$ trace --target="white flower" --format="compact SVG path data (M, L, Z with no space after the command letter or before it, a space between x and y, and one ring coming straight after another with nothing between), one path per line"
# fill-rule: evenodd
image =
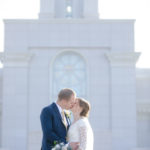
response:
M65 145L66 144L62 142L62 143L57 144L51 149L54 150L67 150L67 144Z
M60 149L61 148L59 144L58 143L55 147L55 149Z
M62 149L63 150L67 150L67 146L63 146Z
M68 118L72 117L71 116L71 112L69 110L65 110L65 113Z
M63 146L62 149L63 150L67 150L68 145L67 144Z
M64 147L64 143L60 143L61 148L63 145Z

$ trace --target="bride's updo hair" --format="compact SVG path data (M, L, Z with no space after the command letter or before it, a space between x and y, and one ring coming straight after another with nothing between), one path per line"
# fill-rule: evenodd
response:
M79 103L79 105L82 109L81 114L80 112L80 116L87 117L88 117L90 109L90 103L86 100L82 98L77 98L77 99Z

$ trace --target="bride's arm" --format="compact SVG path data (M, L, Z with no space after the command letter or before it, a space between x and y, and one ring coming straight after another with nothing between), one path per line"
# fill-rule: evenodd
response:
M87 130L86 126L83 126L79 127L79 128L80 142L79 140L80 145L78 149L79 150L86 150L87 146Z

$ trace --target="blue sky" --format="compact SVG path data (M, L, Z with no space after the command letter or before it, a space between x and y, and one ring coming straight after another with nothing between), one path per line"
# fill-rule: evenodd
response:
M144 68L150 68L150 16L150 1L148 0L99 0L99 8L100 18L103 19L136 19L135 28L135 51L142 52L142 54L137 64L137 67ZM29 18L29 19L38 17L38 15L40 7L40 0L0 0L0 51L3 51L3 46L4 40L3 38L4 34L3 19L6 18L12 19L13 17L14 19L21 18Z

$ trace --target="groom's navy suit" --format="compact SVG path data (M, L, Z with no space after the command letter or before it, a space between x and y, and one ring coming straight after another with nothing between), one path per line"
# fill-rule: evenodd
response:
M42 147L41 149L44 150L51 150L54 145L54 141L66 143L67 130L69 127L69 124L67 129L62 121L62 118L57 106L56 103L52 103L52 104L48 106L43 109L40 116L42 129L43 132ZM68 125L69 123L69 121L67 117L67 119Z

